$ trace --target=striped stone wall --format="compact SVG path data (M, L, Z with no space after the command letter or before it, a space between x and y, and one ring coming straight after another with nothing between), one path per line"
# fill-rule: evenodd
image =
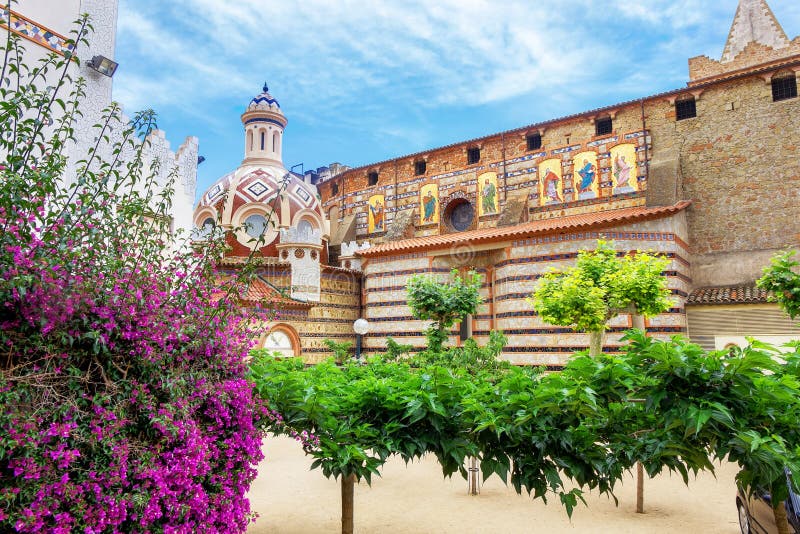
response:
M552 235L498 244L496 248L468 254L460 247L457 256L448 250L369 259L365 267L365 316L372 324L372 330L365 340L365 348L370 352L381 352L385 346L385 338L390 335L399 342L413 345L418 350L425 346L423 331L429 323L414 319L407 303L406 286L409 278L416 274L428 274L446 280L452 268L474 268L483 278L482 295L485 301L471 321L473 337L481 344L485 344L492 329L502 330L509 338L503 357L515 364L561 366L572 353L588 348L588 335L568 328L550 325L541 321L527 300L541 275L551 268L563 269L573 264L579 250L595 248L598 237L612 239L619 252L643 250L665 254L671 261L665 273L676 303L669 311L646 321L648 332L657 337L666 338L675 334L686 334L686 321L683 303L691 287L689 251L685 242L685 215L681 213L668 218L622 226L597 232ZM612 320L606 340L606 350L617 350L622 332L631 325L629 315L622 315ZM459 343L458 330L453 328L449 341L452 346Z

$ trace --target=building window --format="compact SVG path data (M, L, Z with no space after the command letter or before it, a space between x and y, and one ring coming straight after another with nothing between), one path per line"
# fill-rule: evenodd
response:
M296 355L297 351L292 339L288 333L281 329L272 330L268 335L264 343L264 348L271 353L276 353L281 357L293 357Z
M692 118L696 117L696 102L694 97L675 101L676 120L680 121L685 119Z
M422 175L426 173L426 162L425 160L421 160L414 163L415 175Z
M368 173L368 185L372 186L377 184L378 182L378 172L374 171L372 171Z
M338 184L333 183L331 187L332 195L334 195L334 196L339 194L339 188Z
M596 132L596 136L599 136L611 134L613 130L613 126L612 119L609 117L602 118L596 119L595 124Z
M260 148L262 151L265 150L265 132L262 131L260 137Z
M534 150L542 148L542 139L541 134L537 133L533 133L526 136L527 146L527 150Z
M779 101L798 97L797 88L797 81L794 74L783 75L782 76L773 78L771 82L773 101Z
M215 221L211 217L207 217L199 228L195 228L195 239L200 240L208 240L213 233L215 225Z
M267 220L262 214L254 214L247 217L244 222L245 230L249 236L256 239L263 235L267 227Z
M472 147L467 150L467 164L474 164L480 161L480 147Z
M475 212L473 205L469 201L464 201L452 206L448 211L447 219L451 227L456 231L464 231L470 228L474 220Z

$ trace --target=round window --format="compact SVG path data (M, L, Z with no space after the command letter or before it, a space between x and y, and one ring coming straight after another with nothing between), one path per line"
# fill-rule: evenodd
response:
M258 238L265 232L267 224L266 218L262 215L258 214L254 214L247 217L244 222L246 231L249 236L254 238Z
M455 231L465 231L471 227L474 217L474 208L470 202L461 202L453 207L449 212L449 222Z

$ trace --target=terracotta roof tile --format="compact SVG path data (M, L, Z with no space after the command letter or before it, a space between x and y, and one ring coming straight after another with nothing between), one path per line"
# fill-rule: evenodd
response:
M366 257L408 252L418 250L440 249L463 243L478 244L527 238L531 236L579 230L586 230L660 218L679 212L687 207L692 201L682 201L672 206L651 208L643 207L636 207L590 213L530 222L513 226L497 228L485 228L463 232L414 238L379 244L356 253Z
M693 305L704 304L708 305L721 304L764 303L768 302L769 291L756 287L754 283L746 285L725 286L713 287L705 287L696 289L691 292L686 301L686 305Z
M285 296L273 286L260 278L252 279L246 292L242 297L242 300L253 303L266 301L277 304L283 307L312 307L313 305L306 302L293 299Z

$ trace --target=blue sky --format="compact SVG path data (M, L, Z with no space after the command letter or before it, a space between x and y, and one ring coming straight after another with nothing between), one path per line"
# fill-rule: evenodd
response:
M198 169L198 195L224 174L236 168L244 155L240 113L266 80L288 119L283 154L286 167L301 163L309 170L335 161L358 166L684 86L688 79L687 58L704 54L719 60L738 1L734 0L613 0L599 1L585 0L386 0L382 1L280 0L120 0L116 56L120 66L114 78L114 96L129 112L151 107L159 113L159 123L175 149L187 135L198 136L205 161ZM768 2L790 39L800 34L800 1L774 0Z

